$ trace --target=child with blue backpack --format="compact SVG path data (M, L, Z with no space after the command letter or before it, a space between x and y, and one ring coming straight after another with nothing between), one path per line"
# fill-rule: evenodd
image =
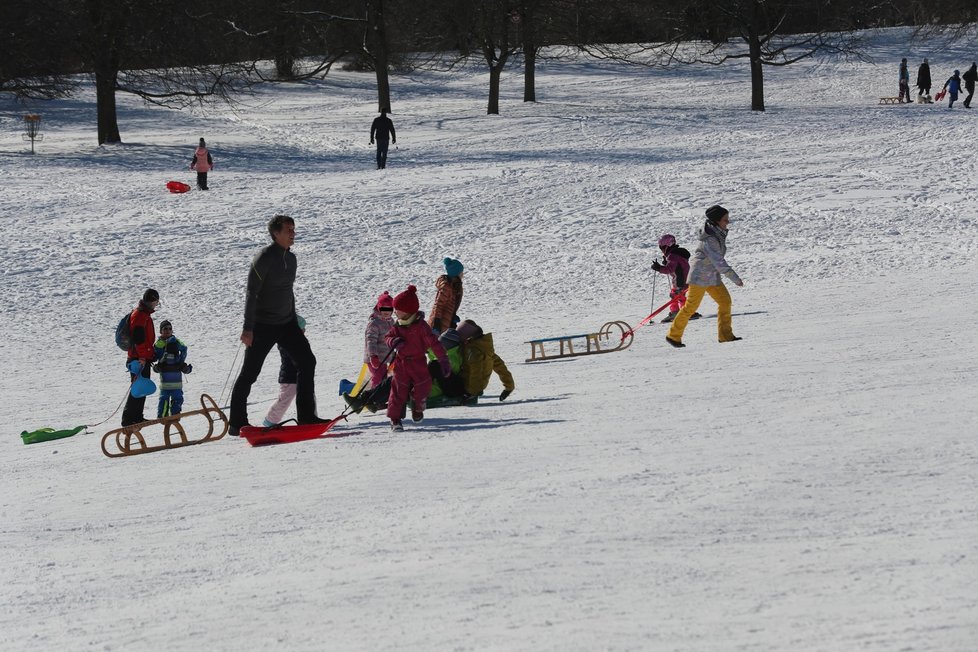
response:
M155 363L152 368L160 374L160 394L157 417L161 418L181 413L184 397L182 383L182 375L191 373L192 365L186 363L186 359L188 350L186 345L173 334L173 328L170 320L163 320L160 325L160 335L154 345L154 357Z

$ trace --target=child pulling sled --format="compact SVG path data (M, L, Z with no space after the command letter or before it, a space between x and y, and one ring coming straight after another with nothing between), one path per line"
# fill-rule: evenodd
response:
M690 267L689 262L690 252L677 244L675 237L670 234L664 234L659 240L658 245L664 256L663 264L654 259L651 266L654 271L669 276L671 281L669 314L662 319L662 323L671 322L682 308L686 301L687 279ZM697 319L702 316L697 312L692 315L690 319Z

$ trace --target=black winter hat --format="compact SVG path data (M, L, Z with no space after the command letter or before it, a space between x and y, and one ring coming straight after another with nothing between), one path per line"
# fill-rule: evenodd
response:
M145 291L142 300L143 302L148 303L155 301L159 301L159 293L154 289L150 288Z
M708 220L715 223L719 221L723 216L728 214L728 210L719 205L714 205L706 209L705 213Z
M172 325L170 321L168 320L163 320L160 324L160 330L162 330L166 328L171 328L172 330Z

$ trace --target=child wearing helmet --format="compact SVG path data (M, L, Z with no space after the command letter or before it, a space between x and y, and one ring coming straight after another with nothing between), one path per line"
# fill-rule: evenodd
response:
M684 305L686 300L687 279L690 268L689 264L690 252L678 245L674 236L670 234L664 234L659 240L658 245L664 256L664 263L654 259L651 266L654 271L669 276L671 282L669 315L662 319L662 323L667 323L672 321ZM702 317L697 311L690 319L697 319Z

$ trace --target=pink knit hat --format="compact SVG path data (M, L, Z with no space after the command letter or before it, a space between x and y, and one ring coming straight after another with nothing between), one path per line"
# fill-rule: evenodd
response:
M375 306L375 309L388 308L393 308L393 299L388 291L384 291L377 299Z

